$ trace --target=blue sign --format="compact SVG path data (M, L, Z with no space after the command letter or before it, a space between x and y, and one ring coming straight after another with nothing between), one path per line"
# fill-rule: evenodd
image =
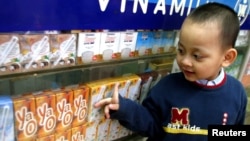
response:
M241 29L250 29L249 11L250 7L250 0L0 0L0 32L32 31L51 30L60 30L107 29L114 30L137 29L179 29L184 19L193 9L202 4L213 1L223 3L233 8L238 14L241 24Z

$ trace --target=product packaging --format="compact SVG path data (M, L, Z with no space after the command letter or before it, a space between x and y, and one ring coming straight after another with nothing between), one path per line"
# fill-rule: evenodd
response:
M75 65L76 61L75 62L76 54L76 38L77 38L75 34L51 34L50 37L50 41L51 55L50 57L51 67L69 66Z
M153 35L152 31L148 31L142 30L144 31L138 31L137 39L136 44L135 50L135 54L136 58L138 56L144 56L151 55L152 53L152 45Z
M56 98L55 94L51 91L42 91L38 92L34 92L33 94L35 98L36 106L36 114L38 125L37 136L38 138L43 137L45 137L54 134L55 132L57 120L56 115Z
M122 32L121 32L119 45L119 49L118 58L121 59L127 59L135 57L135 45L136 47L137 36L138 32L134 31L124 31Z
M117 60L118 58L117 54L118 52L120 37L120 32L102 32L101 34L100 49L101 59L104 61Z
M21 72L22 71L21 62L22 55L20 51L20 48L19 39L18 35L13 35L9 34L7 35L2 34L1 36L0 34L0 75L13 73L17 72Z
M99 32L83 32L78 34L78 40L77 57L77 63L80 64L86 64L95 62L99 62L101 60L100 57L100 43L101 33Z
M12 97L14 107L15 117L15 134L16 140L34 141L35 140L37 136L36 135L38 127L38 123L35 116L36 114L36 109L35 98L33 95L29 94L25 95L21 95L15 96Z
M0 141L13 141L15 140L14 125L14 114L13 103L11 97L6 95L0 95Z
M20 38L21 52L23 57L22 59L22 63L23 71L28 71L37 70L46 69L50 68L50 52L49 35L43 34L33 34L35 35L29 34L25 34L27 35L20 35L19 38Z

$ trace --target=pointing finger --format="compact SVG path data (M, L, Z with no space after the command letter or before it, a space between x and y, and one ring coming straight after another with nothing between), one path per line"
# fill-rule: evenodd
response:
M114 91L111 102L113 104L118 104L119 102L119 90L118 92L119 88L119 83L116 83L114 89Z

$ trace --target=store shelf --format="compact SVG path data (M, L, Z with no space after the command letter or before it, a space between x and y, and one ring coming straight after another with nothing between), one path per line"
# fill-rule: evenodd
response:
M14 95L31 92L49 89L53 89L63 87L65 86L78 84L100 79L111 77L120 76L129 73L139 73L147 71L151 69L149 64L152 62L159 62L159 60L164 60L168 59L173 60L176 54L174 53L163 53L165 54L160 54L148 56L136 57L128 59L120 60L99 62L87 64L78 65L66 67L62 67L46 69L26 72L15 73L3 75L0 76L0 94L5 94ZM171 70L171 66L165 69Z

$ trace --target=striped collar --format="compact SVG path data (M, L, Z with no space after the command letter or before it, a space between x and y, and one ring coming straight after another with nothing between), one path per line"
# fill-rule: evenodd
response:
M225 77L225 73L223 68L222 68L218 76L218 77L213 80L210 81L206 80L197 80L196 83L197 83L204 86L215 86L221 84L221 83L224 79Z

